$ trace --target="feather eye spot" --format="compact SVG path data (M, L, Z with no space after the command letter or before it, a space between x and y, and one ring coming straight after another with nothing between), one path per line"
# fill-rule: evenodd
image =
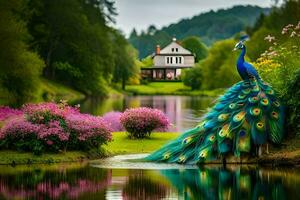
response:
M227 120L229 115L230 114L220 114L218 117L218 121L221 122L223 122Z
M263 130L264 126L264 123L262 122L258 122L256 125L257 129L259 130Z
M279 116L277 112L273 111L271 114L272 118L277 119L279 118Z
M240 136L242 137L246 135L246 131L245 130L241 130L239 133Z
M185 162L186 158L184 155L181 155L179 158L178 162L183 163L181 162Z
M163 159L166 160L170 158L170 153L168 152L163 155Z
M199 157L201 158L205 158L207 156L207 152L208 151L204 150L200 152Z
M261 112L261 109L257 108L253 108L250 110L250 114L253 116L259 116Z
M237 105L233 103L232 102L229 106L230 109L234 109L236 106Z
M264 106L268 106L269 104L269 100L267 98L263 98L260 103Z
M251 97L247 100L251 103L256 103L258 101L258 97L254 96L256 97Z
M209 140L212 142L214 142L216 138L214 135L213 135L209 137Z
M185 144L191 143L190 142L192 139L192 137L188 137L184 139L182 143Z
M268 93L266 94L273 95L274 93L274 92L271 88L270 90L265 91Z
M236 122L239 122L243 120L245 116L245 112L243 111L235 115L233 119L235 123Z

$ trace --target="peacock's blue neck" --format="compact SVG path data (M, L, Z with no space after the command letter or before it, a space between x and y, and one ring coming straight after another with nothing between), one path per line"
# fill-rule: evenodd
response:
M246 49L245 45L242 49L242 51L237 61L237 68L238 72L240 75L243 80L244 78L244 80L249 78L248 76L246 67L244 65L245 60L244 58L246 53Z
M237 65L240 66L242 66L245 61L244 59L246 52L246 48L245 45L242 49L242 51L238 59Z

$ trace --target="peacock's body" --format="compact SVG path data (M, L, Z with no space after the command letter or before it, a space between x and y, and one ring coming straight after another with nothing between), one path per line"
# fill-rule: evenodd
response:
M203 118L200 124L194 128L187 131L177 138L164 146L144 159L151 161L173 163L178 163L195 164L214 160L224 155L233 154L238 157L243 153L250 153L255 151L259 146L268 142L279 144L283 137L283 107L275 96L274 92L270 86L262 80L253 66L245 61L244 58L246 52L246 48L244 44L245 37L234 47L242 50L237 62L237 69L240 75L243 80L233 86L222 96L218 99L216 104Z

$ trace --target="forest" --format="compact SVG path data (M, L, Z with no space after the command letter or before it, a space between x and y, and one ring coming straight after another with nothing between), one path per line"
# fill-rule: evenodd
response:
M106 96L110 90L109 87L112 83L125 83L133 74L138 73L138 69L135 63L137 56L137 52L127 41L121 32L107 25L115 21L114 17L117 13L113 2L108 0L55 0L51 1L45 0L11 0L11 1L0 1L0 94L0 100L1 104L8 104L14 106L18 106L26 102L43 101L53 100L49 96L49 91L45 90L43 85L53 82L72 88L82 93L87 96L98 96L102 97Z

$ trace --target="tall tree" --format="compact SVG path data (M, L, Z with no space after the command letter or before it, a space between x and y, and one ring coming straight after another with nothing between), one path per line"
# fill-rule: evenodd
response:
M113 42L115 45L114 49L115 61L115 66L113 76L113 81L116 82L121 82L123 91L125 89L126 81L128 81L130 77L132 77L138 73L139 71L138 67L136 65L135 60L137 60L138 55L136 50L130 45L128 43L126 39L119 32L115 31L113 35L114 37Z
M29 50L28 43L30 36L27 31L26 24L22 19L26 3L22 0L12 0L8 1L0 1L0 91L1 95L5 94L5 98L10 104L18 106L27 101L33 100L37 92L39 83L39 76L44 65L43 62L36 53Z

